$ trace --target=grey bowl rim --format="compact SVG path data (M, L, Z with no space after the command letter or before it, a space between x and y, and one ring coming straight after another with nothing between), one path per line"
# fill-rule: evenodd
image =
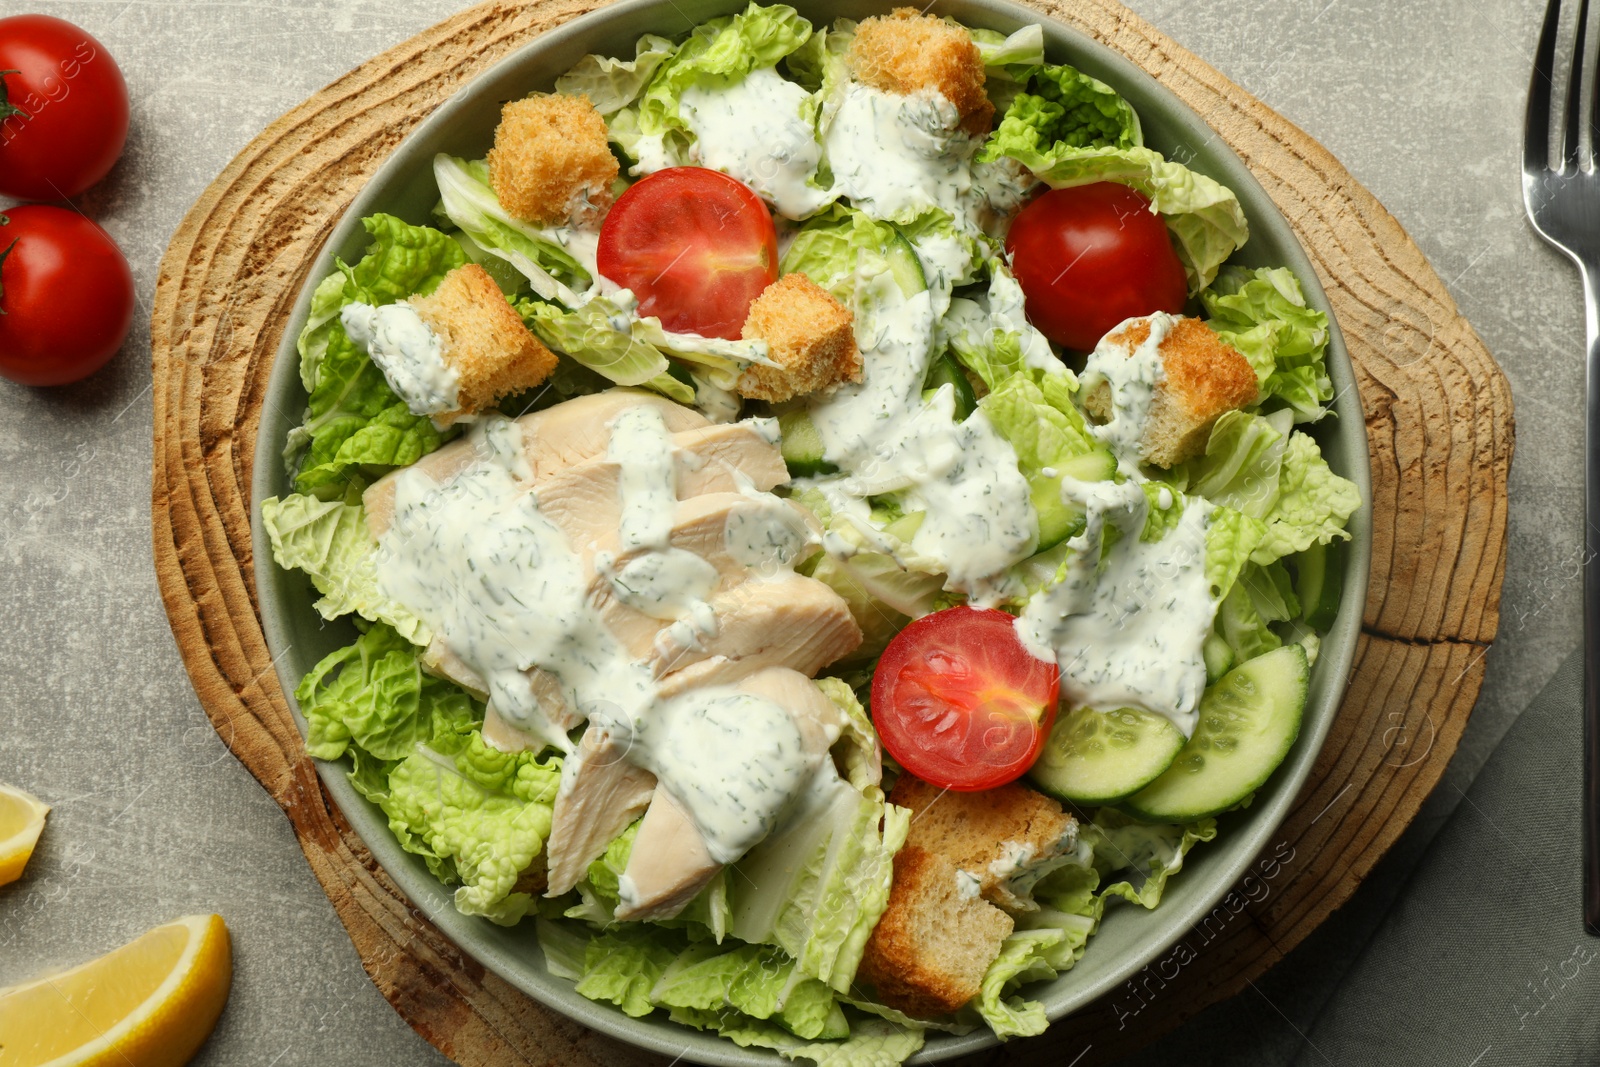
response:
M1327 364L1336 389L1337 432L1322 438L1323 451L1338 471L1358 484L1363 506L1352 518L1345 556L1344 595L1335 625L1322 642L1300 740L1246 813L1231 813L1229 862L1185 875L1183 900L1170 893L1162 908L1136 916L1151 927L1140 951L1083 988L1070 987L1072 972L1032 990L1054 1022L1108 994L1158 959L1215 908L1247 873L1282 821L1307 778L1343 699L1355 654L1366 599L1371 547L1370 458L1359 394L1339 325L1311 261L1286 221L1238 155L1186 104L1129 59L1073 28L1010 0L942 0L938 11L968 24L1006 29L1037 21L1047 34L1047 49L1129 95L1149 98L1136 106L1148 130L1151 107L1211 156L1200 169L1232 188L1246 209L1255 249L1270 232L1274 265L1288 266L1300 279L1309 303L1327 313L1331 330ZM544 1005L613 1038L663 1054L726 1067L765 1067L786 1062L776 1052L739 1048L728 1040L651 1017L637 1019L577 995L571 982L548 975L540 959L517 958L500 939L532 938L530 923L509 930L456 914L448 891L395 842L380 812L354 792L342 762L317 761L316 771L360 838L411 902L466 954ZM359 220L373 212L397 174L418 165L423 143L504 77L533 85L555 72L539 69L541 56L649 12L683 8L673 0L620 0L549 30L470 80L405 137L353 200L314 257L314 264L365 239ZM282 479L281 445L289 422L276 400L299 389L296 338L308 314L311 292L324 273L312 269L300 287L272 368L262 407L278 416L261 418L252 473L251 512L253 563L264 632L278 678L302 737L306 727L293 693L302 673L292 660L284 590L291 577L275 566L260 519L260 503ZM995 1047L1001 1042L982 1028L962 1037L932 1031L917 1060L935 1063ZM689 6L708 17L743 7L727 0L698 0ZM851 7L854 17L883 12L889 3L834 4ZM301 590L299 610L309 611L310 594ZM798 2L803 14L825 5Z

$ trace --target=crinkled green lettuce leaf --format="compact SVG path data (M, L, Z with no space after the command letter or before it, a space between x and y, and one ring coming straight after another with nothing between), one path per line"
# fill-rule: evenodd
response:
M530 298L517 301L514 306L530 329L553 349L620 385L635 385L649 388L683 404L694 404L695 394L693 386L673 375L668 360L658 348L634 335L639 319L610 298L596 296L570 312L556 304Z
M1003 261L997 258L989 260L989 291L979 298L954 298L939 328L960 362L980 377L988 388L995 389L1012 376L1023 372L1033 375L1042 388L1057 388L1068 394L1076 390L1076 379L1053 353L1047 339L1026 319L1022 289ZM1058 378L1053 387L1044 379Z
M597 55L587 55L555 81L555 90L560 93L586 96L601 115L609 115L632 103L644 89L658 68L676 52L678 46L668 39L647 33L637 41L634 60L627 60Z
M412 226L392 216L379 214L362 221L373 240L362 260L321 282L313 293L311 315L296 345L301 353L301 377L310 395L304 423L290 432L285 450L286 463L299 466L295 487L303 493L336 486L354 474L410 464L445 440L427 417L413 415L389 387L381 371L345 333L338 315L343 306L357 300L376 305L392 303L414 294L431 292L445 274L467 261L463 251L451 237L429 227Z
M354 745L378 761L394 761L408 755L414 747L445 733L472 729L482 717L482 708L459 687L421 672L417 648L387 625L377 625L346 647L322 659L296 687L296 698L308 726L307 752L317 759L339 759Z
M543 298L574 306L582 300L577 293L587 289L592 281L590 274L565 247L564 233L561 229L540 227L514 217L501 206L489 180L487 163L481 160L467 161L441 153L434 157L433 168L441 199L440 208L447 218L484 252L505 261L527 278L534 291Z
M420 745L389 772L389 795L381 805L398 840L406 850L422 855L435 875L446 881L460 880L453 903L464 914L481 916L502 925L512 925L533 910L532 895L514 890L518 879L540 853L550 830L553 804L560 780L560 760L540 761L536 752L503 753L493 748L475 731L437 735L426 745Z
M1261 521L1230 507L1218 505L1209 512L1206 530L1206 573L1211 596L1216 601L1222 602L1234 587L1239 575L1265 534L1265 526Z
M542 850L560 777L560 760L539 761L537 752L504 753L490 747L481 737L483 706L453 683L422 673L418 649L388 626L377 625L348 647L326 656L298 685L295 696L308 723L308 752L328 760L348 753L353 759L351 779L361 793L383 810L400 846L422 857L435 877L448 884L459 883L454 904L462 913L509 925L526 916L534 901L529 893L515 891L516 882Z
M1304 550L1314 543L1326 544L1350 536L1344 527L1361 502L1359 491L1354 483L1332 472L1314 440L1306 434L1296 431L1290 435L1281 466L1278 495L1272 509L1265 517L1265 535L1251 557L1253 561L1263 565Z
M1261 268L1253 271L1231 266L1221 271L1209 289L1199 295L1209 314L1209 323L1223 340L1245 355L1257 372L1261 401L1276 397L1289 406L1296 422L1317 421L1327 412L1326 405L1334 396L1324 359L1330 333L1326 314L1307 306L1303 291L1295 275L1286 268Z
M1027 89L1013 97L994 134L979 153L979 161L992 161L1003 156L1014 158L1055 189L1109 180L1131 186L1145 195L1167 224L1194 293L1210 285L1221 263L1248 239L1248 224L1235 194L1214 180L1167 159L1144 145L1137 117L1124 99L1109 87L1067 66L1045 66L1034 72Z
M1145 824L1113 808L1101 808L1092 822L1081 828L1080 835L1093 849L1094 865L1105 887L1098 892L1102 898L1118 897L1152 910L1159 904L1167 880L1182 868L1186 854L1195 843L1212 841L1216 835L1215 820L1208 818L1189 824Z
M839 709L845 721L840 737L832 747L832 753L841 775L852 787L864 793L869 787L879 786L882 778L882 751L878 737L869 717L849 684L836 676L815 679L815 684Z
M282 568L303 570L323 596L313 605L326 620L353 612L370 621L388 623L405 638L417 644L426 644L431 637L424 624L406 609L383 594L379 588L376 564L378 546L368 527L363 505L296 494L281 498L272 497L261 502L261 519L271 542L274 559Z
M674 54L660 65L622 125L640 135L679 141L680 155L689 129L679 113L679 101L685 89L696 84L728 85L758 69L772 67L805 44L812 34L811 24L788 5L763 6L752 2L741 14L708 20L696 27ZM619 133L615 119L611 125L614 138Z
M835 778L829 786L816 791L809 807L751 851L738 865L743 876L729 885L733 935L750 944L775 944L796 959L800 974L816 978L840 992L849 990L869 934L886 907L893 874L893 857L904 842L909 823L909 811L884 802L881 790L873 786L861 791Z
M1278 499L1282 462L1292 423L1288 411L1280 411L1264 416L1242 411L1230 411L1221 416L1212 427L1204 454L1188 462L1185 468L1189 490L1258 520L1263 519L1271 512Z

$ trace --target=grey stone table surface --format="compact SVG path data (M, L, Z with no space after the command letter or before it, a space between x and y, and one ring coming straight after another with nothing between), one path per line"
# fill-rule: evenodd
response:
M0 892L0 985L94 956L179 913L221 911L236 936L237 981L221 1025L196 1062L207 1065L392 1065L448 1062L411 1031L373 988L279 811L211 730L187 681L157 595L150 549L151 391L147 321L159 256L188 206L236 152L276 116L348 69L461 6L446 0L0 0L0 15L40 9L84 25L118 57L132 92L133 128L127 154L108 180L80 200L125 248L137 281L142 320L113 365L80 386L38 391L0 381L0 780L24 786L54 805L49 828L24 880ZM1470 0L1130 0L1133 8L1325 144L1389 208L1422 247L1510 379L1519 418L1500 638L1489 653L1486 685L1457 757L1416 823L1352 901L1252 991L1202 1014L1157 1046L1163 1061L1254 1066L1286 1061L1421 851L1512 720L1580 639L1582 323L1577 277L1524 221L1519 192L1520 115L1543 3Z

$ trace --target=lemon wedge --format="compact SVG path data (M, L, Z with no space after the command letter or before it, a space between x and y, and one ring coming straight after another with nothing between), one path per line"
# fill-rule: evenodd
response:
M229 933L220 915L195 915L154 928L127 945L65 973L0 990L0 1067L176 1067L187 1062L210 1034L229 994L233 974Z
M44 826L49 807L28 793L0 783L0 885L6 885L20 878Z

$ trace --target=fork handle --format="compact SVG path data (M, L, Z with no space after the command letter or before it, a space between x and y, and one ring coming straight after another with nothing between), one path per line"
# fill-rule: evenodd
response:
M1600 255L1581 265L1585 292L1587 337L1584 506L1585 513L1584 554L1582 558L1584 671L1582 742L1583 748L1583 888L1585 929L1590 935L1600 937L1600 561L1596 561L1600 551Z

